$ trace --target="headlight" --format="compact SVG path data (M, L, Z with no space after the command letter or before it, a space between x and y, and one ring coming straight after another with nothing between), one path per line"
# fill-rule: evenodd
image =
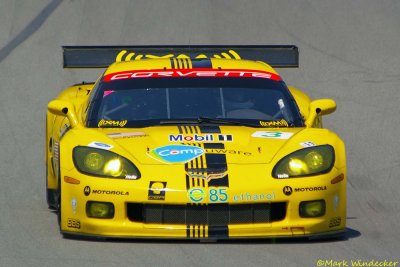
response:
M324 215L325 213L326 205L324 200L316 200L314 201L304 201L300 203L299 208L299 213L300 217L307 218L316 217L320 217Z
M114 216L114 206L112 203L106 202L100 202L88 201L86 204L86 213L88 217L95 218L113 218Z
M90 147L79 146L74 148L73 153L73 159L75 166L80 172L91 175L103 177L120 178L127 178L132 179L133 176L136 179L140 178L140 174L138 170L132 162L121 156L113 152L101 149L94 148Z
M272 172L272 176L275 178L287 178L307 176L316 175L328 172L331 170L334 164L334 150L332 146L328 145L319 146L311 147L299 150L292 153L282 159L277 163Z

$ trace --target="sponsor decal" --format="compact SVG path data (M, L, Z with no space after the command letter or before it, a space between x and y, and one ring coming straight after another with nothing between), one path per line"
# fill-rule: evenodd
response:
M86 146L91 147L107 150L109 150L114 147L112 145L104 144L106 143L97 142L93 142L91 143Z
M118 121L112 120L107 120L101 119L98 124L98 127L123 127L127 124L127 120Z
M148 196L148 200L165 200L166 187L167 183L168 182L152 181L151 181L149 185Z
M322 191L327 190L327 188L326 186L322 186L308 187L297 188L291 189L293 188L289 186L285 186L283 189L283 193L288 196L289 196L294 192L305 192Z
M81 225L80 220L78 219L68 218L67 221L67 227L71 228L80 229Z
M251 156L252 154L251 152L247 152L238 150L234 150L230 149L231 150L223 149L205 149L205 152L209 154L231 154L238 155Z
M203 201L203 200L206 196L206 195L205 191L201 188L193 188L188 191L188 196L191 201L197 203Z
M233 141L233 136L229 134L218 134L218 141L223 142L228 142Z
M84 190L84 194L85 196L89 196L91 194L104 195L108 195L125 196L129 196L129 192L127 191L109 190L100 190L94 189L92 190L89 186L85 186Z
M184 135L182 134L172 135L173 134L169 135L169 141L172 142L216 142L214 141L221 142L229 142L233 141L233 139L232 135L228 134L202 134Z
M336 193L333 198L333 203L334 211L335 213L339 205L339 197Z
M288 132L279 132L261 131L257 131L251 135L253 136L251 137L261 138L278 139L283 139L285 140L290 138L293 134L294 133Z
M288 122L285 120L283 119L279 121L259 121L259 124L264 127L289 127Z
M301 146L306 148L307 147L312 147L316 146L316 144L310 141L306 141L308 142L304 142L300 143Z
M127 175L126 174L125 179L130 180L136 180L138 177L135 175Z
M228 201L228 198L227 187L211 187L207 189L199 188L193 188L188 191L188 196L191 201L196 203L201 202L208 197L208 201L212 203L223 203Z
M332 218L329 222L329 223L328 227L330 228L340 226L341 222L341 217L336 217Z
M218 70L209 68L197 69L182 69L176 70L172 69L166 70L162 69L156 70L136 70L113 73L104 76L103 81L107 82L117 80L139 78L154 78L177 77L232 77L255 78L262 78L274 80L278 81L281 80L280 76L276 74L264 71L256 70L226 69L222 70Z
M85 196L89 196L91 192L91 188L89 186L85 186L84 190L84 194Z
M74 214L76 214L77 206L77 201L75 197L73 198L72 198L71 202L71 206Z
M109 137L115 139L131 138L144 137L150 136L143 132L127 132L125 133L114 133L108 134Z
M264 200L270 201L275 199L275 192L263 193L250 193L246 192L238 195L234 195L233 197L233 201L237 202L238 201L266 201Z
M293 189L289 186L285 186L283 189L283 193L287 196L289 196L293 193Z
M277 178L281 179L288 178L289 178L289 175L287 174L277 174Z
M192 160L204 154L205 150L200 147L187 145L169 145L153 149L147 152L147 155L154 159L155 159L164 163L170 164L177 163L184 163Z
M327 190L327 187L325 186L318 186L316 187L310 187L296 188L295 187L294 192L307 192L318 191L322 191Z
M194 172L187 172L188 176L192 178L204 179L208 181L212 180L213 179L219 179L225 177L227 174L227 172L219 173L213 173L205 174Z

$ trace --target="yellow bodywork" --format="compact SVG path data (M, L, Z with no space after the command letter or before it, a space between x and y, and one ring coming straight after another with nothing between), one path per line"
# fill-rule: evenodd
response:
M298 128L258 128L220 125L220 134L233 136L233 141L225 143L225 149L208 148L204 141L195 142L195 136L206 138L198 126L163 126L139 128L85 128L85 119L89 97L94 84L81 84L67 88L54 100L50 102L47 114L45 149L47 172L47 188L49 192L60 192L60 229L63 234L70 234L111 237L224 239L229 238L308 237L328 236L343 232L346 225L346 165L344 144L336 134L322 127L321 116L333 112L335 108L334 102L330 100L313 101L304 93L293 87L288 87L298 105L306 126ZM75 146L86 146L93 142L107 144L112 151L130 160L140 171L140 179L116 179L95 177L81 173L75 168L72 153ZM271 174L278 161L293 152L304 148L305 143L317 146L328 144L334 148L334 167L327 173L306 177L286 179L273 178ZM177 143L185 145L194 145L205 150L204 154L188 163L167 164L151 157L151 149ZM136 61L115 63L108 68L104 75L131 70L171 69L180 59L174 62L169 59L152 59ZM262 70L277 74L275 70L264 63L243 60L211 59L213 68ZM221 173L205 175L188 169L207 168L206 154L226 154L227 171ZM113 204L115 213L112 218L88 218L87 206L89 201ZM325 204L324 216L310 218L299 215L300 202L323 200ZM192 219L195 223L181 222L176 216L191 212L198 213L200 217L214 212L216 220L220 219L221 223L206 224L202 218ZM283 139L253 137L254 132L265 131L269 133L288 133L291 138ZM230 181L223 186L214 186L227 175ZM190 64L181 63L181 67L191 68ZM322 109L322 113L315 113L316 108ZM207 138L215 138L214 132ZM253 216L251 221L244 217ZM225 218L230 213L233 218ZM264 220L262 216L271 216ZM188 139L178 139L182 136Z

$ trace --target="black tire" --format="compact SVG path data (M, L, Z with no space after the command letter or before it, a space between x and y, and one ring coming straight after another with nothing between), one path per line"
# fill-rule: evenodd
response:
M48 207L51 210L57 210L57 206L56 191L58 190L53 189L49 189L48 186L48 165L46 160L46 199Z
M47 189L46 192L48 208L51 210L57 210L57 205L56 194L56 190L52 189Z
M61 206L61 200L62 202L61 193L61 183L59 178L58 181L59 179L58 185L58 189L56 191L56 197L57 201L56 202L57 218L60 229L60 233L61 231L61 211L62 213Z

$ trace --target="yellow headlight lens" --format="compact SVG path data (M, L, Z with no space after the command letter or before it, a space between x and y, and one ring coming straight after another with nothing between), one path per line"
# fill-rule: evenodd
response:
M86 205L86 212L88 217L97 218L113 218L114 216L114 206L112 203L106 202L98 202L88 201Z
M99 170L103 167L104 163L104 157L100 154L96 152L91 152L93 153L88 153L84 159L84 163L87 168L94 171L98 171Z
M288 171L290 175L300 175L303 173L308 172L308 168L306 163L301 160L296 158L293 158L289 160L288 165Z
M118 159L112 159L105 164L104 171L107 174L109 174L113 176L120 176L122 172L122 164L120 160Z
M325 201L323 200L316 200L314 201L305 201L300 203L299 209L299 213L301 217L319 217L324 215L325 213Z
M324 163L324 161L323 156L319 153L315 151L312 151L305 156L305 161L309 168L313 170L316 170L322 167Z

